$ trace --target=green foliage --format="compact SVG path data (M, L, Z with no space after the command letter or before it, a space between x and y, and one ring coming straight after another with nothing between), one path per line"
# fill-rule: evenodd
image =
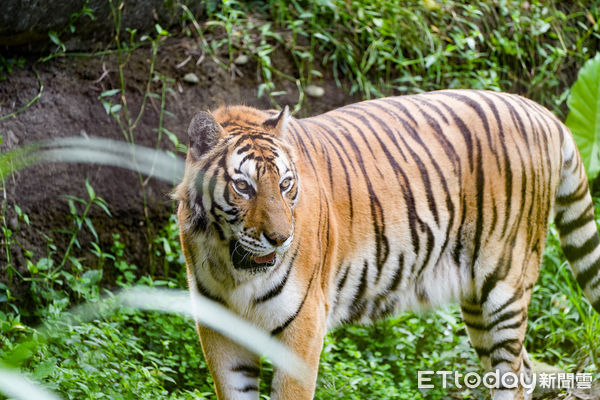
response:
M208 20L198 34L214 60L236 72L235 60L243 53L254 60L264 81L259 87L259 93L277 93L272 77L276 75L298 82L301 89L322 77L322 71L330 72L341 87L349 84L350 92L366 97L449 88L477 88L518 92L543 104L562 115L568 90L568 80L575 66L589 58L600 42L600 0L573 3L511 0L492 3L481 0L473 2L451 0L433 1L365 1L361 0L297 1L267 0L248 3L231 0L207 8ZM290 76L279 69L271 60L277 48L284 48L293 60L298 76ZM228 60L224 63L219 60L221 53ZM299 104L304 98L300 92ZM184 22L192 19L187 15Z
M38 100L41 96L44 90L44 86L39 74L39 73L35 67L31 67L36 77L39 86L38 93L32 98L23 106L14 111L4 115L0 115L0 121L10 118L14 117L22 112L26 110ZM0 177L3 173L3 160L0 159ZM1 74L0 76L0 83L3 79ZM3 72L0 67L0 74ZM0 58L2 58L1 54Z
M15 245L23 247L15 237L22 226L29 226L30 222L29 217L26 213L23 213L21 209L17 204L13 204L12 207L16 215L16 219L13 219L13 224L9 225L7 221L7 213L9 205L5 195L1 204L1 212L0 217L1 221L0 230L2 233L2 239L1 243L4 251L4 255L6 259L6 263L5 267L7 275L7 279L9 283L13 283L13 276L16 275L22 278L15 266L11 257L11 247ZM12 298L9 288L4 284L0 284L0 303L5 302ZM29 251L25 249L24 254L27 259L31 258L33 254Z
M485 391L480 389L463 391L457 388L442 389L441 380L433 379L434 389L420 391L417 387L417 370L435 371L444 370L455 370L462 373L481 370L476 356L470 347L458 308L454 306L448 309L420 316L407 313L394 318L379 322L371 326L349 326L338 329L329 334L326 340L320 368L320 375L316 398L323 399L436 399L446 398L452 393L462 398L476 399L485 397Z
M207 370L201 355L201 351L193 324L189 319L167 314L142 312L131 308L122 309L107 316L84 321L72 320L63 310L55 314L51 305L43 315L43 324L37 328L23 327L18 314L10 313L1 315L0 334L0 358L12 360L33 379L46 382L47 387L61 394L66 399L98 398L119 399L159 398L208 398L213 392L206 379ZM99 301L99 286L96 281L95 290L87 292L86 301L93 303ZM31 346L22 347L23 341L32 334L34 339ZM43 341L35 338L41 334L45 335ZM152 282L155 286L161 283Z
M572 88L568 103L570 111L567 118L566 123L573 135L586 168L588 179L592 180L597 176L600 171L600 53L597 53L595 57L587 61L578 73L578 78Z
M80 232L85 226L93 236L96 242L98 241L98 235L91 220L88 216L90 210L92 206L98 206L107 216L111 216L107 203L101 198L96 195L94 190L86 178L85 183L86 190L88 194L88 200L83 199L72 195L64 195L63 198L68 202L70 213L70 218L72 225L71 230L64 230L61 232L68 234L70 238L68 245L64 253L61 263L58 268L61 269L69 259L73 265L83 268L77 259L71 257L71 252L73 245L81 248L78 238ZM76 203L78 203L84 208L80 216Z

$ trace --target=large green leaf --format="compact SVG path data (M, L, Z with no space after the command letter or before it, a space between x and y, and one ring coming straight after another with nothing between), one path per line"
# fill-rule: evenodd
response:
M566 123L574 137L586 168L587 174L589 179L594 179L600 171L600 52L595 57L587 61L579 72L578 77L572 88L568 103L570 110Z

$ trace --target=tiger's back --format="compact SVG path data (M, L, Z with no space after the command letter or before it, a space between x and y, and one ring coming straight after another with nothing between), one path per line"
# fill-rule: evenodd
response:
M479 91L453 90L374 100L346 106L315 117L297 120L287 116L286 109L279 116L244 107L225 108L190 124L191 147L184 181L179 188L181 234L192 289L220 302L280 338L313 366L315 379L325 330L346 322L367 322L399 311L423 309L458 300L472 344L487 369L531 376L530 363L523 345L530 297L542 260L549 220L554 218L561 237L561 243L575 275L594 308L600 312L600 245L584 168L568 129L542 106L516 95ZM258 358L215 333L199 327L203 348L215 380L219 398L257 398ZM282 373L275 373L272 398L311 398L315 386L302 386ZM522 398L528 394L519 386L496 388L493 399Z

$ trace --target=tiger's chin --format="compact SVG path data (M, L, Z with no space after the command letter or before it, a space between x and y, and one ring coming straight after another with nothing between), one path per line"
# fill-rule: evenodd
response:
M230 241L229 250L232 263L235 269L253 273L258 273L265 272L276 264L278 256L276 251L266 255L260 256L247 250L236 240Z

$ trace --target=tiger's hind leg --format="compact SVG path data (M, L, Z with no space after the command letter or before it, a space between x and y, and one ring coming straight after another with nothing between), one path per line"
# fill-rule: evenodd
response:
M524 266L522 271L510 271L507 277L493 281L493 274L486 277L479 296L474 296L470 299L465 298L461 302L461 308L464 320L472 345L476 351L486 371L497 374L501 381L492 391L492 398L496 400L529 399L532 393L531 381L532 375L530 360L523 345L527 323L527 311L533 285L537 277L541 256L535 254L521 264L511 264L515 267ZM524 379L526 388L522 386L520 382L515 382L513 378Z
M498 377L511 371L517 375L524 373L528 380L531 376L531 369L529 361L523 342L526 323L526 313L521 306L523 302L519 301L491 311L487 307L482 308L475 303L464 301L460 305L471 343L479 357L485 370L490 372L499 371ZM494 400L529 398L524 396L522 388L515 387L510 381L506 388L500 384L497 389L492 390Z

